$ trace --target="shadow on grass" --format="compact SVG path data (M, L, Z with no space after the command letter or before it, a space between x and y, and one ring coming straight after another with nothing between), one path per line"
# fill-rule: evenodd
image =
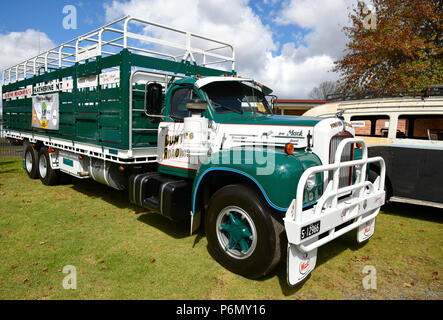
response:
M14 163L18 163L18 159L17 161L5 161L1 160L0 162L0 166L6 165Z
M140 215L137 220L146 224L161 231L170 236L176 239L180 239L184 238L189 237L189 222L185 221L179 222L172 221L163 216L153 211L151 212L147 212Z
M9 169L7 170L0 170L0 174L13 173L17 173L20 171L17 169Z
M440 208L403 203L394 202L390 202L382 207L381 211L383 215L384 214L392 215L406 218L410 218L429 221L430 222L434 222L443 223L443 210Z
M100 199L109 203L121 209L126 208L132 208L135 210L140 208L134 206L130 204L127 191L123 191L117 190L99 183L91 179L78 179L74 177L67 175L63 175L61 180L61 184L66 185L70 185L72 184L71 188L76 191L85 195L92 199Z
M130 203L127 190L117 190L94 181L90 179L81 180L65 175L61 184L68 185L72 184L72 189L87 196L92 199L100 199L109 203L121 209L125 209L129 208L133 210L135 214L139 214L137 220L161 231L174 238L179 239L189 236L189 221L175 222L168 219L154 211L139 207Z
M21 168L22 167L16 166L11 166L9 165L19 163L19 161L10 160L3 161L5 160L1 160L0 163L0 174L11 173L16 173L20 172Z

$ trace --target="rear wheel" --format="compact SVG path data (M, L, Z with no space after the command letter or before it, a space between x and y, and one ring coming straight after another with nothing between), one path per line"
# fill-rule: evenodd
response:
M31 179L36 179L39 177L38 172L38 153L30 144L26 147L24 155L24 166L26 171L28 175Z
M38 165L38 170L40 179L43 183L44 184L49 186L51 185L55 185L59 182L60 176L60 171L52 168L50 162L50 157L47 148L43 147L44 148L41 148L39 152Z
M282 224L273 217L273 213L257 191L247 185L238 184L225 186L216 192L210 200L205 226L209 250L214 259L232 272L254 279L259 278L269 273L279 263L281 256L281 244L280 237L282 236L283 228Z

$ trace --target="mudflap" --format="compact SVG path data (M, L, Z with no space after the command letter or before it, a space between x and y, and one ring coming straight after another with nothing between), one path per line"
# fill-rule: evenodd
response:
M363 224L358 227L357 236L357 243L361 243L369 239L374 234L375 228L375 221L376 219L374 218ZM379 208L375 210L380 210L380 208ZM373 212L369 213L372 214Z
M288 244L287 255L287 281L289 285L294 286L304 280L316 266L317 254L317 249L307 252L300 251L297 246L292 244ZM308 244L315 241L319 238L317 236L307 243Z
M201 212L198 212L195 214L194 215L192 211L190 213L191 218L190 229L190 235L191 235L200 227L201 221Z

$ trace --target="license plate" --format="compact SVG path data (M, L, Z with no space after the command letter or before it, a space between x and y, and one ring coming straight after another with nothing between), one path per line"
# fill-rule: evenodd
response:
M320 230L320 221L317 221L301 228L301 240L302 240L311 236L319 232Z

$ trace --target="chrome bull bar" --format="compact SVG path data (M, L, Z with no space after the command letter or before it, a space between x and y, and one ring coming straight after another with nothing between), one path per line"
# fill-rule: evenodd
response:
M293 285L303 280L315 267L317 252L317 248L358 227L357 241L362 242L370 238L373 234L375 226L375 219L379 212L380 208L385 202L385 193L384 189L386 168L383 158L379 157L368 158L368 151L364 140L356 138L350 138L342 141L337 148L334 163L308 168L301 177L297 189L296 197L292 202L286 213L284 221L288 242L288 284ZM326 173L332 172L332 179L328 183L322 196L312 208L303 209L303 200L307 180L310 176L321 172ZM346 145L360 143L362 147L362 160L341 161L341 156ZM357 172L355 184L339 188L340 174L340 169L354 167ZM378 163L380 168L380 174L373 183L366 179L367 166L372 163ZM334 230L339 226L346 223L350 224L338 230ZM319 240L319 235L323 236Z

